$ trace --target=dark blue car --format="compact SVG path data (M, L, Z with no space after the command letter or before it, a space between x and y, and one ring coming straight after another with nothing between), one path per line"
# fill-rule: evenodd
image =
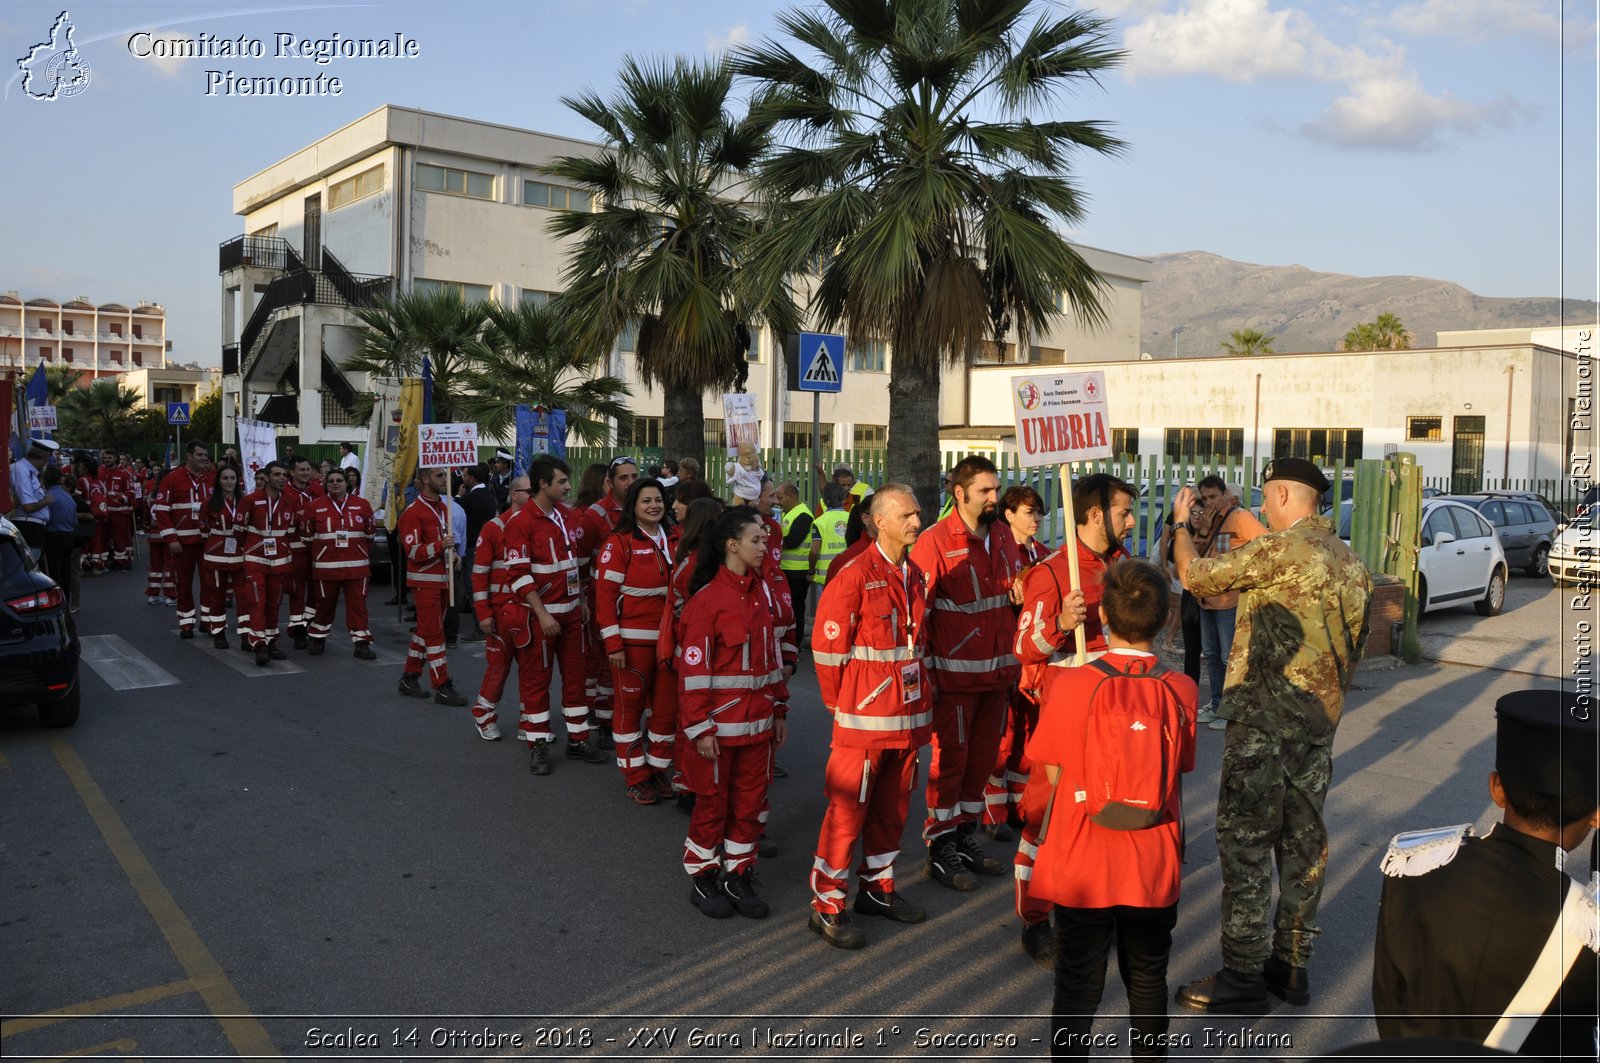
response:
M79 640L63 589L40 571L14 523L0 517L0 707L36 704L41 722L48 727L65 727L75 724L80 711Z

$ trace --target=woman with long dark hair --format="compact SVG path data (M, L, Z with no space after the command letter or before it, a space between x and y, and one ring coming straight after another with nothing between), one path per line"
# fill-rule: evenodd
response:
M689 480L680 482L674 490L670 508L673 522L679 525L686 524L689 508L696 500L707 499L715 500L715 496L704 480Z
M680 761L686 787L697 795L685 843L684 868L694 881L690 900L707 916L724 919L736 911L749 918L765 918L769 907L754 893L753 880L774 748L784 743L788 693L774 620L776 608L761 568L769 545L766 524L747 508L734 507L720 517L701 541L690 587L692 593L679 621L681 646L678 653L680 741L686 745Z
M595 596L597 625L613 675L616 698L613 733L617 763L623 774L628 798L640 805L650 805L672 796L670 772L676 728L676 687L673 672L657 664L657 649L663 616L669 605L673 553L677 545L678 529L665 526L665 493L658 479L637 479L628 489L616 530L602 543L596 554Z
M688 506L675 552L666 610L663 615L657 647L657 666L676 676L675 658L678 647L678 621L690 595L689 585L695 569L698 544L722 515L725 508L722 502L707 492L703 497L698 497ZM677 798L679 811L691 812L694 795L681 786L681 777L674 777L673 792ZM680 770L684 749L683 744L674 742L674 768ZM703 481L681 481L682 484L703 484Z
M225 463L219 467L211 495L200 516L205 539L200 565L201 585L199 608L199 626L203 632L212 636L214 646L219 649L230 648L226 633L228 600L236 595L235 585L243 566L241 514L244 493L237 468ZM242 619L237 625L243 645L248 641L248 628Z
M606 494L606 480L610 467L604 463L593 463L586 467L577 483L574 500L570 505L575 513L580 514Z
M1026 743L1038 723L1039 705L1022 691L1015 688L1010 692L1006 728L1002 737L994 767L984 789L984 806L980 821L986 832L997 841L1011 841L1021 824L1019 805L1029 777L1030 765L1024 754ZM1042 561L1050 550L1036 539L1045 506L1041 497L1031 486L1019 485L1006 490L999 503L1001 521L1018 546L1024 567L1012 584L1011 598L1019 614L1022 597L1022 582L1028 568Z

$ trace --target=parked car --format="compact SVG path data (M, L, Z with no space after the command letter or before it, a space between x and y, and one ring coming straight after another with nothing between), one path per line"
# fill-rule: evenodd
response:
M1600 578L1600 513L1592 508L1583 516L1578 518L1559 533L1553 543L1548 562L1550 577L1554 586L1561 587L1571 583L1595 584Z
M1505 554L1494 528L1475 509L1451 498L1439 497L1424 501L1421 514L1418 597L1422 613L1471 603L1481 616L1497 616L1503 609L1508 569ZM1339 537L1350 540L1354 503L1348 500L1340 508Z
M79 640L63 589L39 569L14 523L0 517L0 707L35 704L42 724L50 728L74 725L80 713Z
M1558 524L1550 509L1532 493L1481 492L1468 495L1451 495L1446 497L1474 508L1494 526L1509 565L1535 578L1543 578L1548 575L1548 560Z

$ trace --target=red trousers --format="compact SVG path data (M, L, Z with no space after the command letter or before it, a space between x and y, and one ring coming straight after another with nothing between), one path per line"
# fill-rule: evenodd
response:
M555 617L560 624L560 632L552 638L544 635L532 617L527 618L531 636L528 649L516 653L519 675L519 689L522 707L519 736L523 741L548 740L550 736L550 691L555 666L560 663L563 711L569 742L581 742L589 737L589 707L586 685L588 659L586 627L580 614L575 610Z
M131 565L131 552L133 540L134 522L132 511L114 511L109 513L105 526L107 530L111 564L117 568L125 568Z
M326 639L330 636L337 609L338 599L342 588L345 601L346 625L354 643L372 642L367 603L368 578L364 577L342 579L315 579L312 586L315 602L315 611L307 632L311 638Z
M195 625L197 612L194 592L197 572L205 549L202 541L176 543L169 551L172 559L171 567L176 585L177 616L181 629L192 629Z
M107 522L103 520L96 523L94 535L82 553L82 567L86 570L101 571L105 569L109 561L109 530Z
M624 643L625 668L613 671L616 700L612 724L617 763L628 785L648 783L653 772L669 769L676 729L677 707L676 677L672 671L658 666L656 643L646 644Z
M288 625L290 629L308 627L316 601L311 593L312 573L312 561L309 549L291 547L292 565L286 578L286 586L290 599L290 614Z
M1031 897L1028 891L1033 865L1038 849L1039 828L1053 789L1041 783L1025 788L1019 807L1024 821L1014 862L1016 910L1024 925L1036 925L1049 919L1053 906L1052 902Z
M1025 755L1025 747L1038 722L1038 704L1019 691L1012 691L1009 695L1007 726L1002 738L993 769L983 791L982 823L987 826L1005 823L1012 807L1020 803L1022 793L1028 781L1031 766Z
M149 554L149 571L147 582L146 597L152 599L175 596L174 582L169 555L166 545L152 536L148 540Z
M495 615L495 633L485 637L485 668L477 699L472 708L473 718L480 728L497 721L497 703L503 695L514 652L505 632L500 625L500 617Z
M592 619L585 629L587 664L585 690L587 702L591 705L597 724L603 727L613 727L613 674L600 636L598 623ZM592 598L590 603L591 617L594 609Z
M925 799L929 812L922 835L928 842L964 823L976 823L983 808L984 786L995 763L1007 717L1007 693L1006 689L964 693L941 693L935 701L933 749Z
M894 891L893 865L899 851L917 771L917 752L913 749L860 749L835 745L825 768L825 792L827 807L821 827L811 876L812 906L823 913L836 913L844 910L850 865L859 839L862 844L862 859L856 870L859 882L879 891Z
M416 623L412 630L404 671L405 675L420 676L426 667L432 688L437 689L450 681L447 663L443 619L447 604L448 588L429 584L425 586L410 586L410 593L417 616Z
M208 564L202 560L199 617L199 628L207 634L216 635L225 631L227 619L227 603L229 595L235 592L235 585L242 570L242 565L223 566ZM241 634L247 633L246 612L241 602L238 608Z
M246 564L243 571L243 593L239 595L238 607L241 615L249 615L249 626L242 633L249 639L252 647L274 641L279 633L278 623L285 573L284 568L269 568Z
M771 776L772 746L770 733L751 745L720 745L718 758L706 759L688 740L682 763L686 783L697 796L686 836L683 862L686 873L697 875L721 866L728 874L737 874L754 865L762 829L760 818Z

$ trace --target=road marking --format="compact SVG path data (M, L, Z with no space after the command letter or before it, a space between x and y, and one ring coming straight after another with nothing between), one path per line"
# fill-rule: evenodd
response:
M240 1056L282 1060L282 1055L198 935L194 927L162 882L124 824L67 740L57 734L48 739L53 752L119 864L196 989Z
M96 635L81 637L81 657L108 685L117 690L140 689L182 684L180 680L165 670L118 635Z
M37 1014L24 1019L8 1020L5 1024L6 1035L13 1036L39 1029L70 1019L118 1011L173 997L195 992L197 987L192 980L187 978L162 985L115 995Z
M302 673L306 670L292 661L271 661L266 667L256 666L253 654L247 654L232 646L227 650L217 649L209 640L198 636L188 644L203 655L228 667L243 676L253 678Z
M105 1044L77 1050L68 1053L64 1056L38 1060L34 1063L64 1063L68 1060L94 1056L110 1051L125 1053L130 1052L137 1047L137 1042L132 1039L124 1039Z

